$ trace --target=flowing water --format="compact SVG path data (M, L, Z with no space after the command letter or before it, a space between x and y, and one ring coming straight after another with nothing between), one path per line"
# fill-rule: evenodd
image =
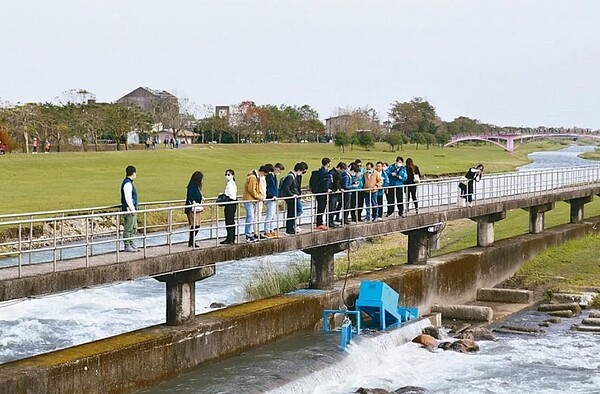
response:
M599 364L600 336L568 333L567 327L550 327L548 334L539 338L503 337L499 342L482 342L482 351L475 355L464 355L450 352L432 353L419 349L415 344L403 344L393 335L362 338L346 353L337 352L338 337L307 333L272 344L207 368L203 368L147 391L152 392L224 393L231 392L315 392L342 393L351 392L360 386L396 388L403 385L421 385L435 392L467 393L472 392L600 392ZM79 344L165 322L165 289L163 284L151 279L142 279L119 284L38 298L0 303L0 363ZM209 311L211 302L238 303L245 300L243 285L248 282L259 265L254 259L219 264L216 275L197 284L196 305L198 314ZM557 152L541 152L530 154L534 162L521 170L586 165L590 162L577 158L578 154L595 148L572 146ZM300 252L261 257L261 262L282 270L287 268L292 260L302 259L304 255ZM515 318L536 319L535 313Z

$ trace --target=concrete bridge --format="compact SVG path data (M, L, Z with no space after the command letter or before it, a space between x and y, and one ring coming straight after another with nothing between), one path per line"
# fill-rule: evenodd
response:
M582 138L589 138L597 140L600 140L600 134L564 133L533 133L531 134L494 134L472 135L458 135L452 136L450 141L443 146L449 146L454 145L460 142L471 141L479 141L488 142L497 145L510 152L513 152L516 147L516 142L524 143L525 140L538 138L571 138L575 139Z
M85 210L36 213L0 216L0 229L12 230L17 239L1 242L0 265L0 301L58 292L143 277L152 277L167 284L167 324L180 325L195 317L195 282L215 274L216 264L224 261L255 257L301 249L311 256L311 289L331 289L334 281L334 254L344 249L349 241L402 231L409 236L407 262L411 264L426 264L430 250L437 247L438 234L447 221L469 218L477 222L477 246L494 245L494 223L504 218L509 209L525 209L529 211L529 228L531 233L543 232L544 226L544 213L554 208L555 203L563 201L570 204L570 223L582 223L584 205L592 201L593 195L600 195L600 166L585 167L517 172L487 175L476 184L475 201L472 207L458 207L458 177L424 182L418 185L419 213L403 218L396 216L377 222L348 225L323 231L316 230L312 224L314 213L312 208L315 195L305 195L304 199L310 201L310 213L301 226L305 231L295 235L282 234L278 239L269 239L250 244L220 245L219 239L226 231L216 203L205 203L206 223L198 247L188 248L186 244L188 229L177 218L184 208L179 201L149 203L139 211L139 219L143 224L136 241L143 245L141 253L119 253L120 238L118 229L122 214L113 207L104 207ZM78 235L66 235L63 230L68 223L83 222L83 231ZM166 221L158 228L149 224L149 216L162 216ZM51 229L51 235L35 237L35 228L42 225ZM113 230L98 231L99 222L117 223ZM278 215L278 228L284 223L283 215ZM238 208L238 225L242 221ZM261 217L256 224L263 223Z

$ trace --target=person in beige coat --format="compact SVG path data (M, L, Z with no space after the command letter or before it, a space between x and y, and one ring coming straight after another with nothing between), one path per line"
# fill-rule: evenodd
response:
M254 231L255 223L255 215L257 203L264 201L265 196L261 193L260 180L261 176L263 177L267 174L263 165L257 170L252 170L252 172L247 175L246 181L244 187L242 198L244 201L244 207L246 212L245 221L245 234L247 242L255 242L258 238Z
M371 221L369 220L378 221L382 219L378 216L377 197L377 192L383 185L383 180L380 173L374 170L374 166L372 162L368 162L366 165L366 170L364 176L364 205L366 209L366 221Z

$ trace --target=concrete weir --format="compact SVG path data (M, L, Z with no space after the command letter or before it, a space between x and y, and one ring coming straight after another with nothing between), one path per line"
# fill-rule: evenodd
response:
M307 290L298 294L279 296L229 307L198 316L179 326L159 325L82 345L0 365L0 394L17 393L83 393L129 392L164 380L195 367L266 343L299 331L313 329L321 318L323 309L338 309L342 304L341 282L335 282L332 290ZM350 300L356 297L360 279L383 280L400 293L402 305L419 307L421 314L429 312L433 305L459 304L474 300L478 289L493 286L509 277L525 262L534 257L548 247L599 230L600 217L580 224L569 224L534 233L499 241L485 247L477 247L429 259L426 265L401 265L349 279L344 295ZM180 285L194 278L164 278L173 282L176 295ZM315 279L327 283L328 272Z

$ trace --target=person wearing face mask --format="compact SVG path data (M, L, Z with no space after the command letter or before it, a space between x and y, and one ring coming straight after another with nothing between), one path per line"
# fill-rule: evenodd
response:
M357 184L352 181L356 173L359 169L355 163L351 163L349 168L344 162L340 162L337 167L341 170L340 178L341 188L343 191L342 199L343 197L343 224L350 224L349 216L349 212L352 208L351 200L355 197Z
M265 233L260 233L260 221L262 214L264 202L266 200L267 192L267 185L266 176L274 171L274 166L271 164L265 164L262 168L264 169L264 173L259 176L259 186L261 194L263 197L263 201L258 201L256 205L256 209L254 217L257 218L257 222L255 226L255 233L258 234L260 239L267 239Z
M292 235L297 234L296 221L296 217L298 216L297 209L298 205L296 201L300 199L301 192L299 186L300 184L297 178L303 174L306 170L305 166L301 163L296 163L293 170L283 179L279 192L279 196L285 199L287 209L286 226L286 233Z
M227 235L226 240L219 242L222 244L235 244L235 239L236 228L235 223L235 216L237 208L237 191L237 186L235 182L235 173L232 169L228 169L225 173L226 184L224 193L230 200L224 207L224 212Z
M374 170L374 166L372 162L368 162L366 165L366 170L364 174L364 204L366 211L366 221L376 221L378 217L377 202L377 192L382 186L382 179L380 174Z
M261 193L260 182L260 177L266 175L266 171L265 166L261 166L258 170L252 170L247 176L242 197L244 201L244 207L246 212L245 219L245 232L246 242L252 243L258 240L258 238L255 232L255 228L256 224L255 219L260 219L255 216L257 203L264 200L265 196Z
M403 158L399 156L396 158L396 162L388 168L388 175L391 189L393 190L388 195L388 209L387 216L391 216L394 211L394 204L397 204L398 214L400 216L404 216L403 189L403 185L407 178L407 174Z
M389 178L387 172L388 165L380 161L376 163L375 170L381 175L382 179L382 186L377 192L377 211L379 220L383 219L383 209L384 203L383 201L384 193L388 193L387 192L389 185Z
M354 163L356 164L357 170L353 178L353 182L357 185L357 190L354 194L351 206L352 209L351 214L352 221L356 221L361 222L365 196L365 195L369 194L364 190L364 171L361 159L356 159Z

